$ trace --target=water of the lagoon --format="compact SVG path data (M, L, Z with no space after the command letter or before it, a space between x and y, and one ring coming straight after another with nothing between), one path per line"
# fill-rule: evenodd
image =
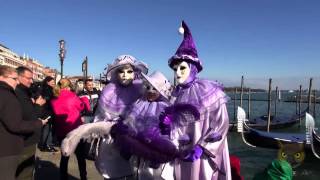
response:
M229 132L228 137L229 148L230 154L235 155L239 157L241 162L241 173L244 177L244 179L252 179L255 173L263 170L272 160L277 158L277 150L274 150L262 148L253 148L248 146L243 143L240 134L233 132ZM294 179L301 180L320 180L320 160L315 158L312 154L306 154L306 158L303 164L296 169L294 169L295 173ZM267 107L268 105L266 101L251 101L251 117L256 117L262 115L267 114ZM277 115L285 115L289 116L296 113L296 103L291 103L280 101L277 105ZM230 100L227 105L229 114L230 121L234 121L234 104L233 100ZM297 125L290 128L278 130L276 131L289 132L300 132L304 133L304 127L300 129L298 125ZM320 104L316 104L316 127L320 127L320 110L319 108ZM252 94L253 98L263 99L267 99L267 94L265 93ZM292 96L296 94L290 93L283 94L282 95L282 100L285 100L288 96ZM243 108L247 111L247 100L243 100ZM305 109L307 107L307 103L302 103L302 109ZM240 104L239 100L236 101L236 107ZM272 103L272 114L274 110L274 103ZM230 97L233 97L233 94L229 94ZM244 95L244 99L248 96ZM313 106L311 108L313 111Z

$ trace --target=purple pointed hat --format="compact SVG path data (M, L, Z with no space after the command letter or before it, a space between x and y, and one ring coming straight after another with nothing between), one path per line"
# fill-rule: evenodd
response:
M170 58L168 62L169 66L172 68L176 61L186 61L194 64L197 68L198 72L199 72L203 69L202 64L199 58L198 59L198 55L195 44L192 37L191 33L188 27L184 21L182 21L182 28L184 29L179 28L180 33L182 29L182 31L184 36L184 38L182 42L176 52L175 55Z

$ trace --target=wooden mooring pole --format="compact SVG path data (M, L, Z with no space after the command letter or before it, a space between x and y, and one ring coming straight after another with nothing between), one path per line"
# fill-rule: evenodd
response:
M310 110L311 106L311 99L312 85L312 78L310 78L309 86L308 99L308 112L310 115L311 112L311 108Z
M296 98L295 97L296 102L295 100L296 111L296 114L298 114L298 107L299 95L299 91L297 91Z
M251 90L249 87L248 92L248 120L250 120L251 106Z
M236 105L237 93L237 88L235 88L234 93L234 121L236 121L236 107L237 109Z
M299 126L303 125L302 124L301 112L301 108L302 94L302 85L300 85L299 90L299 94L298 98L299 104L298 102L299 107L298 105L299 120Z
M270 130L271 116L271 90L272 80L270 77L269 81L269 85L268 98L268 117L267 128L267 132L271 131Z
M313 108L313 117L316 118L316 90L313 91L314 98L313 105L314 105Z
M276 92L275 98L275 102L274 107L275 105L274 110L274 117L276 117L277 112L277 108L278 94L278 86L276 86L276 89L275 94Z
M242 107L243 103L242 105L243 99L243 86L244 82L244 78L242 75L241 80L241 86L240 99L240 107Z

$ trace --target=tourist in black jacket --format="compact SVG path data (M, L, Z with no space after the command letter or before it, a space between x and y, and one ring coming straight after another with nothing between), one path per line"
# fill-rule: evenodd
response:
M19 84L15 90L22 110L22 119L25 121L37 121L42 116L44 112L42 107L46 101L42 96L37 97L33 100L30 87L33 82L33 72L29 68L25 67L17 67L18 78ZM39 141L40 137L41 129L25 136L24 149L22 153L21 162L18 168L16 173L17 179L32 179L35 165L35 159L36 145Z
M15 175L16 169L18 165L20 154L23 148L24 144L23 135L30 133L39 128L48 121L22 121L22 111L20 107L19 102L17 98L14 90L18 82L16 70L10 67L6 66L0 65L0 140L1 144L0 153L0 165L1 179L11 180L15 180Z
M34 85L33 92L34 95L36 99L36 97L41 95L46 101L46 102L43 107L44 113L43 118L50 116L51 116L53 120L53 113L52 108L50 102L53 97L53 89L55 85L55 81L53 77L49 76L47 76L43 81L35 86ZM50 120L47 125L43 126L41 132L40 140L38 144L38 147L40 151L47 152L56 152L57 150L52 146L53 144L53 122L54 121Z

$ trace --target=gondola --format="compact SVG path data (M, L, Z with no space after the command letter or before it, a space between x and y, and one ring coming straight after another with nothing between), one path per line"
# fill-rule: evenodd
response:
M306 138L307 144L310 144L312 152L316 158L320 159L320 136L316 133L314 120L312 119L308 125L307 126L308 132L307 130Z
M284 143L300 143L304 144L306 149L310 149L311 145L306 143L306 133L286 133L268 132L255 129L256 128L249 127L247 123L245 111L240 107L238 107L237 117L238 121L237 127L237 131L241 133L243 141L248 145L252 147L260 147L274 149L278 149L279 147L279 142ZM312 116L307 113L306 114L307 118L306 119L306 125L310 124L310 120L312 119L313 120Z
M294 115L290 117L280 116L271 116L270 119L270 127L271 129L275 129L286 128L292 126L297 123L300 122L300 118L302 118L305 114L306 110L302 112L302 113ZM247 126L256 129L263 130L267 129L267 126L268 116L264 115L253 119L254 120L250 120L246 121ZM230 131L235 130L238 124L239 123L229 123L229 129Z

